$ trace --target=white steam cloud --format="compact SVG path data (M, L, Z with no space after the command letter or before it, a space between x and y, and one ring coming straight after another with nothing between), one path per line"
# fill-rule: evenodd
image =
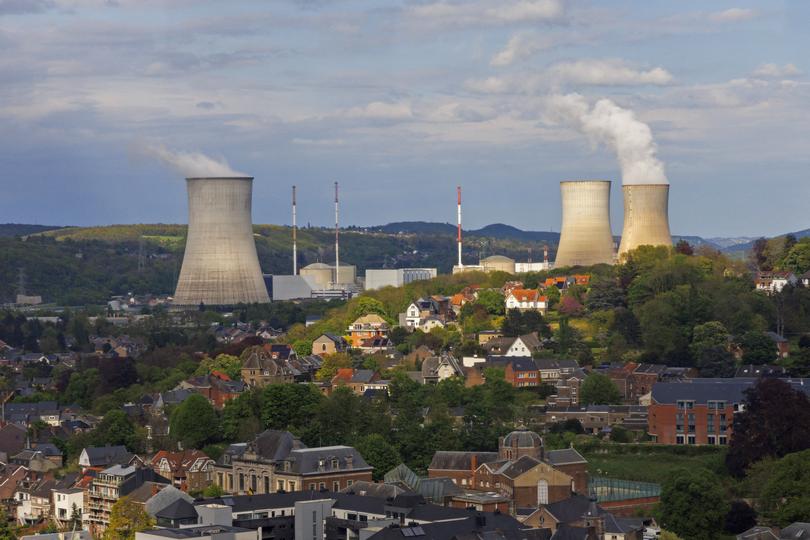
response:
M648 125L637 119L634 112L620 107L608 99L600 99L593 106L580 94L552 95L548 101L547 113L549 121L569 124L583 133L595 144L602 144L615 151L621 170L624 184L639 184L668 183L663 164L656 156L657 148L650 129Z
M146 155L158 158L185 177L244 177L249 175L233 170L224 158L216 159L199 152L188 152L172 150L162 145L151 144L142 146L141 152Z

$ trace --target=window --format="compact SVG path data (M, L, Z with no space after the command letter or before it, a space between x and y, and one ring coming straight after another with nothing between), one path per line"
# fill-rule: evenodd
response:
M270 493L270 478L267 476L265 476L264 479L264 492L266 493Z
M310 491L314 491L316 488L316 484L314 483L310 483L309 485L309 489Z
M321 490L325 490L326 488L326 484L324 482L320 482L319 485L319 489Z
M719 444L722 445L726 445L727 443L727 437L723 435L719 436Z
M716 436L712 435L708 435L707 438L707 443L711 445L715 445L716 443Z
M352 480L347 480L347 487L349 487L353 485L354 481Z
M277 483L277 491L283 491L284 489L284 481L282 480L278 480Z
M296 482L292 481L288 481L289 491L294 492L296 489Z
M684 445L684 436L682 435L677 435L676 438L676 444L682 445L683 443Z
M333 485L332 488L333 492L338 492L340 489L340 485L339 481L333 481Z
M244 491L244 475L243 473L239 473L239 489L240 491Z
M696 444L696 439L695 435L688 435L687 441L689 445L693 445Z
M548 504L548 482L545 480L539 480L537 487L537 497L538 505Z

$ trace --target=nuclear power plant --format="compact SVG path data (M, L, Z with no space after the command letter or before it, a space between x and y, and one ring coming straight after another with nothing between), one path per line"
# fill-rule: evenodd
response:
M188 233L183 261L174 298L174 304L179 306L216 305L230 306L240 303L265 303L270 301L258 260L252 228L252 177L214 177L208 178L187 178L187 185L189 209Z
M560 238L555 264L556 268L581 265L586 266L603 263L612 265L614 261L613 239L610 224L610 211L609 206L611 181L594 180L592 181L564 181L560 183L562 206L562 222Z
M669 184L637 184L623 186L624 204L624 223L619 252L620 259L626 253L643 245L660 246L671 246L672 244L668 220L668 202Z

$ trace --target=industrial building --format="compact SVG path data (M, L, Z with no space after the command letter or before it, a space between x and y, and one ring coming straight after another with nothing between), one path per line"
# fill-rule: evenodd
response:
M174 304L180 306L196 306L200 304L226 306L242 303L265 303L270 301L260 267L253 235L251 210L253 177L227 177L223 178L187 178L189 214L188 231L185 252L174 298Z
M402 268L400 269L367 269L365 273L365 290L375 290L387 287L400 287L404 285L415 281L432 279L437 277L437 268Z
M619 257L636 248L643 245L660 246L671 246L672 242L668 219L668 204L669 184L639 184L623 186L624 204L624 223L619 252Z
M611 231L609 204L611 181L590 180L588 181L564 181L560 183L562 206L562 222L560 239L555 262L555 268L569 266L588 266L598 264L612 264L614 260L613 239Z

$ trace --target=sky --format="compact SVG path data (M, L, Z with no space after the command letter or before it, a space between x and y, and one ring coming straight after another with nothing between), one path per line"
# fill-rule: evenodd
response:
M710 237L774 235L810 227L810 63L810 2L477 0L0 0L0 222L83 225L186 222L187 205L182 173L166 164L165 154L199 155L254 177L253 217L256 223L290 223L290 186L298 185L298 224L333 224L333 181L341 182L341 223L365 226L411 220L455 222L455 185L463 186L465 229L500 222L531 230L560 230L559 181L596 178L613 180L611 204L614 233L621 231L621 180L670 182L670 218L673 234Z

